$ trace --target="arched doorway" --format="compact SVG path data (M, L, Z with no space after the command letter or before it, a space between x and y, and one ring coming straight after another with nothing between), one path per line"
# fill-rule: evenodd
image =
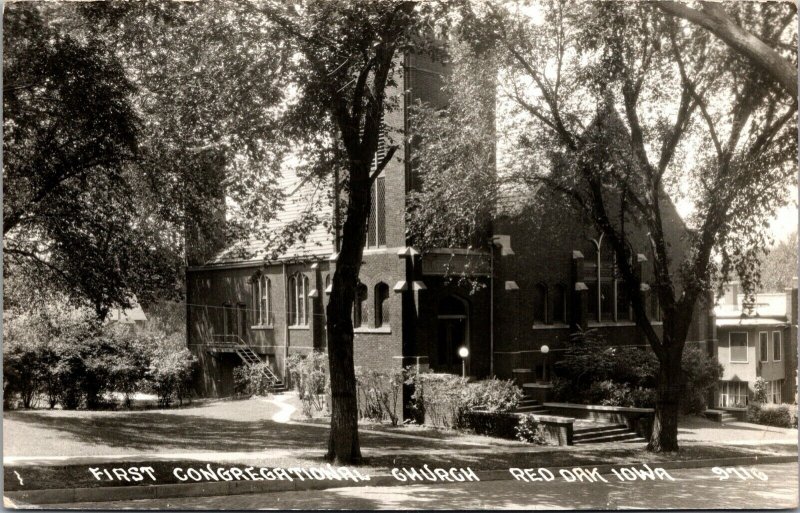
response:
M462 374L462 362L458 353L459 347L466 346L469 350L469 309L466 301L454 295L444 297L440 300L437 317L437 344L432 367L435 372Z

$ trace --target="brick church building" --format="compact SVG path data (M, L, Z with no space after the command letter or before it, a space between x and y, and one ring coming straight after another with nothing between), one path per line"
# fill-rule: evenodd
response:
M533 199L506 195L498 206L487 251L450 248L421 253L408 245L405 218L407 193L418 186L409 159L412 148L405 144L376 180L357 303L353 313L355 332L355 365L391 372L404 365L417 364L437 372L462 373L462 361L457 352L463 346L470 351L464 362L468 376L510 378L547 388L552 363L573 331L596 327L613 344L648 345L633 321L630 307L614 274L612 253L601 237L564 203L540 190ZM245 246L247 257L229 247L201 264L187 268L187 329L189 346L202 365L196 388L203 395L230 395L233 390L232 372L243 360L227 341L245 344L281 378L286 377L286 360L290 355L326 349L325 307L329 298L331 276L336 266L337 235L319 226L301 243L296 243L276 258L265 262L265 248L257 240ZM398 91L399 107L384 115L389 137L409 123L408 107L418 100L442 105L442 66L418 56L406 55ZM305 191L297 177L286 176L282 186L297 193L272 223L275 229L299 218L311 191ZM714 352L712 313L698 309L688 341ZM679 250L685 227L675 210L669 204L664 219L673 252ZM639 244L633 241L645 283L649 269L644 233ZM466 270L481 287L461 284L446 275ZM658 328L659 308L655 295L648 297L651 317Z

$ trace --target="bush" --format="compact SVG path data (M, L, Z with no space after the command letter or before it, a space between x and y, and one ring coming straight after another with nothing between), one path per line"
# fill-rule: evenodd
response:
M592 383L588 391L588 398L591 404L597 404L607 406L616 406L629 407L633 406L633 399L631 391L628 385L618 383L608 380Z
M179 404L183 404L183 399L189 396L192 374L198 359L187 349L176 350L169 348L159 347L153 353L147 373L149 387L158 397L159 404L165 407L170 405L174 399L178 398Z
M538 423L532 415L524 415L519 421L516 427L516 438L521 441L539 445L548 445L548 440L544 428Z
M433 426L450 428L457 427L465 427L464 413L470 410L481 410L489 412L506 412L514 409L522 397L522 390L509 380L505 381L494 378L471 383L465 378L450 374L424 373L413 377L414 391L412 398L413 407L422 417L425 423Z
M722 375L723 368L716 358L710 357L706 351L695 345L691 345L684 348L682 359L682 365L684 389L681 398L681 411L685 414L699 414L706 410L708 393L716 384Z
M753 401L755 403L768 403L767 393L767 389L768 385L766 380L761 377L757 377L755 381L753 386L754 390Z
M405 378L404 372L402 369L395 372L390 375L373 370L365 370L356 366L356 374L359 417L379 421L389 419L393 426L397 426L400 419L397 409Z
M3 365L4 380L8 382L3 395L9 398L19 395L23 408L30 408L35 405L36 398L41 385L42 377L39 362L39 347L13 346L4 352Z
M252 365L242 365L235 367L233 372L234 388L235 395L250 397L255 396L267 396L271 393L272 387L272 382L268 373L271 369L266 361Z
M565 352L563 359L555 364L556 376L554 380L553 394L556 401L619 406L654 407L656 400L655 385L659 367L658 359L651 350L627 346L611 347L593 329L574 334ZM681 412L688 414L701 413L706 407L709 390L716 384L722 373L722 366L698 346L688 346L684 349L682 363L682 375Z
M518 416L507 412L466 410L461 414L461 428L473 430L477 434L485 435L508 439L516 439L517 435L517 425L519 421Z
M294 386L297 390L302 403L303 414L309 418L313 417L314 413L322 411L325 399L321 396L329 391L328 366L328 358L326 353L315 351L307 355L294 354L287 359L287 368L289 372Z
M796 408L793 416L788 404L783 404L778 405L774 404L769 404L751 403L747 409L747 414L748 422L771 426L787 428L796 426Z
M461 408L479 408L486 411L493 412L505 412L513 410L517 406L523 395L523 391L510 380L500 380L493 378L472 383L468 383L462 394L461 403Z

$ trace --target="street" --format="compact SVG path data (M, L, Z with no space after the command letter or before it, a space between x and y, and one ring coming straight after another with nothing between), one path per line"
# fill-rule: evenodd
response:
M724 481L709 468L668 470L675 481L646 481L622 482L612 475L604 476L609 482L566 482L560 478L550 482L528 483L510 480L469 483L379 487L358 487L323 490L213 497L54 505L53 508L102 509L134 508L139 509L212 509L216 510L275 509L533 509L699 509L716 508L737 509L796 508L798 504L798 467L795 463L755 466L769 478L765 482L756 478L744 480L732 475Z

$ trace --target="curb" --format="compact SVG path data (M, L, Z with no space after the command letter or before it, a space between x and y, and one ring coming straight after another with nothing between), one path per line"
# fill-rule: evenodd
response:
M387 474L370 475L370 480L358 482L350 481L236 481L135 486L34 490L5 492L5 497L19 503L20 507L51 504L87 502L104 502L130 500L233 495L276 492L316 490L360 486L398 486L420 484L434 481L400 481ZM758 455L702 460L670 461L649 465L665 469L687 469L724 466L789 463L797 462L799 458L795 455L757 456ZM481 481L515 480L507 469L502 470L492 470L474 471ZM588 464L580 467L596 469L599 474L611 474L611 469L625 466L625 464L614 464L594 465ZM571 470L576 467L545 467L556 474L563 469ZM631 462L630 465L637 465L641 462Z

